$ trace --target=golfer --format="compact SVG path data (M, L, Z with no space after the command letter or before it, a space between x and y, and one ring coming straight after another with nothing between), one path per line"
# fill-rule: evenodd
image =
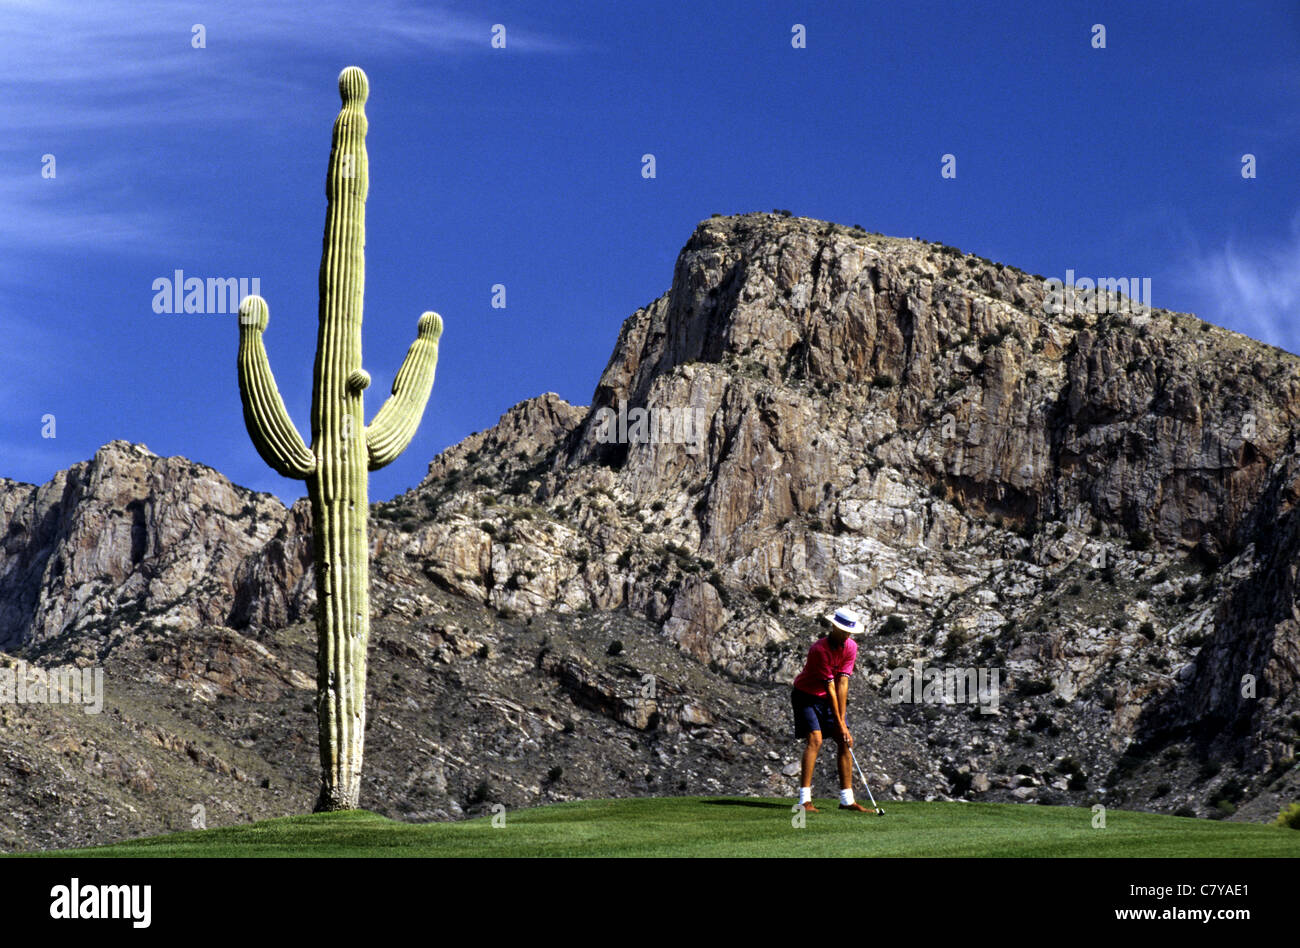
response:
M812 802L813 768L826 730L834 737L838 746L838 769L841 787L839 809L871 812L854 801L850 751L854 741L845 720L849 679L855 667L857 644L850 636L862 631L861 619L853 610L843 608L836 611L831 620L831 631L814 642L810 648L805 666L793 682L792 697L796 738L806 738L802 761L798 804L807 812L819 812Z

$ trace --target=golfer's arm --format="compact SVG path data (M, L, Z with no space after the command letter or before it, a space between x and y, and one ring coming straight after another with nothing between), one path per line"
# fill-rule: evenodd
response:
M839 687L839 678L828 683L827 688L827 692L836 721L842 729L847 727L845 716L845 707Z
M847 710L847 703L849 680L849 676L845 675L841 675L836 678L834 683L835 689L838 693L838 706L846 722Z

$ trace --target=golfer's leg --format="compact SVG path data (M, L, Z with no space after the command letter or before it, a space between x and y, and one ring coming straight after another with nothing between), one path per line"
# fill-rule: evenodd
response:
M840 809L861 812L870 812L855 801L853 790L853 766L850 748L843 743L844 742L839 742L838 767L841 780Z
M800 787L811 787L814 766L822 741L822 731L811 731L808 736L802 758L800 782Z

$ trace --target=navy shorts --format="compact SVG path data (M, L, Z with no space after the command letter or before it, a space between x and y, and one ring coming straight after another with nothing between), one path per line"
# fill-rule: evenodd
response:
M795 726L795 734L797 738L805 738L813 731L821 731L833 737L838 736L839 728L828 696L813 696L797 688L792 688L792 703Z

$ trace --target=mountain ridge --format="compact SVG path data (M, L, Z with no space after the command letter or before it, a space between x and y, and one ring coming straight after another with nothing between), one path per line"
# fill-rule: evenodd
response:
M877 631L863 639L862 708L891 749L890 780L925 796L1084 802L1097 799L1258 819L1293 789L1300 652L1293 566L1300 541L1300 463L1294 433L1300 406L1300 358L1175 312L1047 314L1044 279L945 246L800 218L760 214L702 220L681 250L670 290L626 318L589 406L574 406L550 392L511 406L496 425L439 453L420 485L371 509L375 619L390 621L404 661L424 665L429 701L444 702L455 669L536 626L639 629L712 674L718 703L734 688L760 688L771 732L754 720L720 729L707 701L682 698L660 727L709 733L756 772L752 792L781 792L760 769L787 753L779 697L828 609L851 602ZM307 509L232 485L212 469L113 442L43 486L0 483L0 647L22 655L92 663L127 654L157 686L238 696L256 649L246 643L302 638L314 605ZM598 758L622 728L650 734L629 673L583 636L570 655L511 656L603 728ZM1005 671L1003 713L983 715L885 701L887 671L918 661ZM636 410L691 422L695 441L609 437L608 415ZM422 615L465 612L491 634L418 632ZM207 629L231 644L216 666L193 660ZM592 775L584 792L646 792L648 784ZM175 675L138 657L177 650ZM379 764L390 791L401 765ZM467 749L458 767L481 773Z

